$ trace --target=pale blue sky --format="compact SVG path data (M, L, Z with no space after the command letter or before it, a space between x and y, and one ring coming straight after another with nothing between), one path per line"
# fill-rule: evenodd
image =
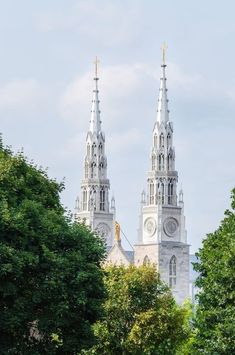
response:
M198 248L205 234L217 228L225 210L229 205L229 196L235 181L235 147L234 143L235 121L235 77L234 73L235 3L231 1L158 1L130 0L120 1L102 0L98 1L46 0L34 1L0 0L0 122L5 144L12 144L14 151L24 147L25 154L39 164L49 168L49 175L60 180L65 177L66 189L62 197L64 204L73 210L75 199L80 190L86 131L88 127L92 92L93 60L96 55L101 59L100 80L100 93L103 127L105 132L108 162L108 173L111 183L111 190L116 196L117 218L126 234L133 244L137 236L140 193L145 186L151 143L151 132L156 116L156 103L158 91L161 55L160 48L163 41L168 43L168 78L170 117L174 124L174 142L176 153L176 165L184 191L186 221L189 242L193 251Z

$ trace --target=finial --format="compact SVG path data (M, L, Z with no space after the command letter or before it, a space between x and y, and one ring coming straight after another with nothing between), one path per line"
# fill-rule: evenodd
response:
M94 62L95 66L95 76L97 79L98 75L98 66L100 62L97 57L97 55Z
M161 49L162 49L162 59L163 65L166 65L166 54L167 48L168 48L166 43L164 42Z
M121 241L120 232L120 225L116 220L115 222L115 239L118 243L119 242Z

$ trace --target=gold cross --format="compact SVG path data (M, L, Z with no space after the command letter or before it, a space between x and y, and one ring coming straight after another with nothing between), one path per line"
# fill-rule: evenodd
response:
M161 49L162 49L162 57L163 65L165 65L166 61L166 54L167 48L168 48L166 43L164 42Z
M97 57L97 55L94 62L95 66L95 74L97 78L98 76L98 65L100 62Z

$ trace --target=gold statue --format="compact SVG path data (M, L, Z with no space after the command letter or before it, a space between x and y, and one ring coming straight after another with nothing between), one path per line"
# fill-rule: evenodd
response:
M121 240L120 233L120 225L116 220L115 222L115 239L116 241L120 241Z
M95 66L95 74L97 78L98 76L98 66L100 62L97 57L97 55L94 62Z
M163 65L167 64L166 63L166 54L167 48L168 48L166 43L164 42L161 49L162 49L162 57Z

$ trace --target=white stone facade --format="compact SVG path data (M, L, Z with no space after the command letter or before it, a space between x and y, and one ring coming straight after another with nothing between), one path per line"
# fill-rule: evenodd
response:
M110 185L107 176L107 161L105 153L105 136L101 129L98 92L98 81L97 74L94 80L95 84L93 94L90 128L86 140L86 154L84 162L84 175L81 185L82 194L81 201L77 200L76 217L79 222L83 221L93 229L97 231L105 238L109 251L105 264L127 265L132 262L138 266L147 262L154 263L163 281L169 285L178 303L182 303L189 295L189 246L187 242L187 234L185 228L183 193L181 189L178 199L177 192L178 174L175 168L175 152L173 144L173 124L169 120L169 116L166 81L166 65L163 61L162 68L162 74L160 85L156 123L154 125L152 137L152 145L150 157L150 169L147 175L147 194L143 191L141 195L141 208L139 220L138 241L134 248L134 261L122 247L120 238L114 241L115 205L114 197L109 207L109 191Z

